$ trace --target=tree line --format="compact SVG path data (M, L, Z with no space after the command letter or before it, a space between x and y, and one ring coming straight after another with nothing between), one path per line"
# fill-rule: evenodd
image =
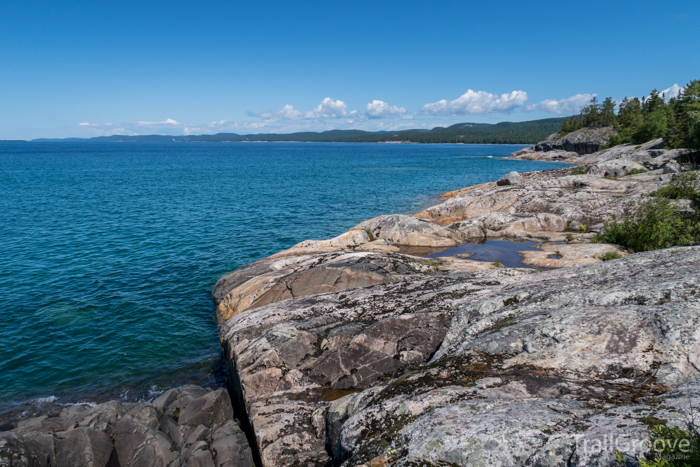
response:
M700 80L692 80L676 95L667 100L665 96L654 89L648 97L640 99L636 97L630 99L626 97L620 102L617 114L615 110L617 102L608 96L601 104L594 96L587 106L582 109L579 115L570 118L563 122L561 134L564 135L584 127L599 126L612 126L619 135L611 136L607 147L628 143L639 144L662 137L666 148L689 148L700 149Z

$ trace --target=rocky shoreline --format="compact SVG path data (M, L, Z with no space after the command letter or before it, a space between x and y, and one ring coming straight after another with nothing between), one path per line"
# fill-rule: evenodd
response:
M588 152L594 143L560 147L553 140L517 153L512 157L575 161L581 167L507 175L501 180L444 194L442 203L414 215L384 215L364 222L331 240L308 240L228 274L217 282L213 295L221 325L220 340L229 374L229 391L186 387L169 390L154 401L136 404L112 402L29 419L0 434L0 465L195 466L254 465L258 466L315 465L370 466L449 465L608 466L620 455L633 466L656 423L685 428L700 400L700 246L688 246L631 255L616 246L588 242L610 219L624 217L641 198L668 184L681 168L675 160L681 152L661 150L659 141ZM458 256L425 259L427 252L446 250L474 239L511 239L536 241L539 250L522 252L523 264L541 269L511 268ZM608 439L625 440L613 449L600 443ZM603 261L604 253L617 253L622 259Z

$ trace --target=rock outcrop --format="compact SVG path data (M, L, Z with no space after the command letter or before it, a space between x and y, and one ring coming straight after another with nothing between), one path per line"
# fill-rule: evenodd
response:
M183 386L165 392L152 402L138 403L112 401L96 405L75 405L64 408L58 412L22 421L9 431L0 432L0 466L35 467L154 467L197 466L205 467L242 466L253 467L253 456L244 433L234 419L230 400L226 389L210 390L194 386Z
M671 175L656 175L647 180L606 179L599 175L569 175L572 169L559 169L544 179L530 179L524 173L526 184L518 186L499 186L473 190L451 198L440 204L420 212L417 216L432 220L437 223L457 228L466 237L476 237L485 235L480 226L504 236L525 236L544 231L564 232L567 222L574 221L585 224L591 229L601 228L604 222L624 217L642 196L647 195L670 182Z
M650 433L646 420L658 418L671 426L681 426L691 412L686 397L700 398L700 286L695 275L700 262L700 247L678 247L569 269L532 273L526 270L496 269L428 276L414 274L394 282L291 299L244 311L224 323L220 336L234 384L238 408L246 413L263 466L324 464L331 461L342 466L450 464L465 465L611 465L616 450L588 450L589 446L610 435L626 439L648 440ZM640 446L621 450L630 460L645 455Z
M496 183L497 186L510 186L521 185L525 182L523 178L517 171L512 171L502 177Z
M337 252L312 255L293 256L279 259L269 258L255 262L226 275L217 282L213 294L220 320L224 321L244 311L276 302L304 296L371 286L404 280L413 276L425 276L457 270L476 270L483 269L483 264L475 261L426 260L419 257L401 254L388 254L364 252Z
M265 466L303 463L323 464L331 459L326 444L328 430L325 423L330 399L365 388L419 367L428 361L441 344L456 308L453 301L482 290L498 278L527 273L527 270L494 269L446 276L425 277L417 274L403 281L293 299L268 305L238 314L223 325L220 336L241 409L247 413Z
M361 223L354 228L368 231L372 233L373 237L383 239L395 245L438 247L444 246L448 247L453 246L463 240L462 236L457 232L431 222L411 216L393 214L395 215L383 215Z
M640 145L631 143L615 146L605 150L600 150L607 141L607 136L601 139L603 129L598 129L590 132L586 128L570 133L567 137L576 134L576 139L584 138L588 133L592 139L579 142L594 150L584 150L565 149L566 145L550 144L558 139L558 133L551 135L543 142L529 148L514 152L510 158L515 159L568 162L586 166L596 166L603 167L607 162L615 161L611 167L616 165L620 166L628 165L629 169L623 175L633 168L651 171L664 168L670 163L669 170L680 169L675 159L685 156L689 151L685 149L663 149L663 139L652 140ZM605 173L595 169L594 174Z
M546 153L555 151L566 153L574 153L580 155L593 154L608 143L610 136L618 134L612 127L591 127L580 129L569 133L563 136L559 133L554 133L541 142L533 146L514 153L515 156L523 156L535 153Z

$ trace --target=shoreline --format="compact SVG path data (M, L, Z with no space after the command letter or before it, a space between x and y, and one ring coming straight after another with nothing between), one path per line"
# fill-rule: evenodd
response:
M135 391L130 392L128 398L124 398L119 395L132 386L144 392L150 388L148 384L143 385L139 383L143 377L133 383L119 384L117 391L109 388L106 396L100 387L95 388L92 384L88 384L86 389L82 385L76 389L50 389L46 391L35 391L34 388L44 388L43 384L32 387L27 398L15 397L3 401L2 413L13 412L16 407L33 405L35 400L41 400L51 397L57 397L59 403L99 403L108 399L123 400L130 400ZM425 196L415 196L399 208L408 214L413 214L423 209L431 207L441 200L432 195L439 195L442 191L427 190ZM201 379L193 380L189 378L185 379L179 377L173 379L170 384L157 384L158 388L164 389L173 385L192 383L200 385L204 384ZM492 154L500 154L504 151L491 151L485 149L481 152ZM478 161L465 161L463 165L476 164ZM353 225L352 221L343 223L345 227ZM468 148L463 148L465 154L472 154ZM216 350L221 351L217 343L211 342L216 346ZM463 152L455 153L443 148L451 154L460 154ZM222 269L221 275L229 269ZM287 245L274 249L276 250L282 249ZM357 219L361 220L364 216L360 215ZM517 169L516 164L509 165ZM415 190L408 190L409 195ZM45 386L54 387L50 383ZM339 232L345 229L340 227ZM442 183L437 183L438 188ZM274 252L270 251L265 256ZM214 305L210 309L215 310ZM199 369L195 363L195 369ZM542 166L549 164L538 164ZM394 150L389 153L396 153ZM460 183L454 186L461 186ZM16 395L16 391L11 394ZM417 154L421 154L420 150ZM183 370L185 374L188 372Z
M13 141L0 141L0 144L5 143L33 143L42 144L65 143L105 144L108 143L128 143L151 144L193 143L288 143L311 144L407 144L430 145L446 145L489 146L530 146L530 143L457 143L459 142L443 143L401 142L387 141L361 142L331 141L270 141L262 140L240 141L208 141L204 140L198 141L106 141L81 141L45 140L37 140Z
M635 278L668 267L664 251L630 255L614 245L588 243L606 221L624 214L635 201L672 181L671 159L657 153L645 173L607 178L610 169L628 170L634 166L614 163L624 147L583 156L585 173L573 175L574 167L508 174L499 180L446 192L433 199L442 201L413 215L389 214L370 219L329 240L306 240L219 278L212 293L220 323L220 342L227 371L230 405L257 466L274 467L294 462L322 464L345 460L352 466L396 461L395 438L381 433L398 423L415 431L401 442L422 454L412 440L435 436L423 423L447 424L460 433L464 426L439 414L456 410L454 404L485 404L487 417L498 417L488 404L524 403L523 414L537 412L536 421L548 417L538 401L552 400L567 407L565 414L588 405L586 417L616 409L614 403L600 406L597 397L612 401L625 395L618 385L599 382L627 377L636 392L664 398L667 390L688 381L678 370L668 371L647 389L638 389L648 375L630 377L611 369L610 376L599 375L584 357L569 361L576 352L593 352L594 358L610 358L621 368L627 352L640 352L646 341L619 349L619 358L591 343L551 351L516 340L520 327L529 326L513 310L531 303L538 310L547 299L564 336L587 327L586 322L567 324L590 308L570 308L578 299L555 297L580 287L579 295L605 287L624 300L623 290L668 287L661 282ZM474 239L535 242L538 251L520 251L523 263L542 270L504 267L496 262L476 261L465 255L426 258L427 254L465 245ZM548 359L559 358L559 354L544 354L541 361L527 356L556 351L571 356L564 360L566 371L579 372L576 379L554 370ZM700 256L699 247L679 247L672 252L690 256L682 275L692 274ZM623 314L626 306L604 307L613 324L626 319L630 329L639 323ZM691 335L699 318L679 325L678 336ZM530 365L524 373L513 372L506 357ZM639 418L649 410L636 394L633 398ZM479 313L482 320L468 340L464 334ZM562 399L550 388L567 387L573 398ZM613 252L623 259L603 264L602 254ZM472 339L486 339L485 347L463 348ZM478 430L494 424L477 417L472 422ZM415 415L405 419L401 407L408 403ZM604 383L603 396L596 396L589 388ZM460 449L467 449L463 434L453 440ZM533 299L532 290L548 289L543 298ZM20 431L45 421L29 422L17 427ZM162 423L170 409L157 409ZM608 326L602 313L596 326ZM158 405L152 396L145 406ZM380 438L367 438L376 429ZM427 402L431 410L417 409ZM104 410L101 404L86 410ZM280 442L292 447L279 450ZM503 339L511 343L501 350Z
M464 188L437 196L443 201L414 215L384 215L364 221L334 239L308 240L227 274L218 281L213 293L221 326L220 339L231 378L232 398L254 448L265 466L278 466L290 461L328 462L334 449L322 452L323 441L303 426L291 424L278 416L271 418L272 409L294 418L308 411L322 411L329 422L338 419L343 428L345 441L334 439L352 451L353 465L363 465L370 460L388 462L376 451L368 458L355 434L368 430L381 407L371 409L378 395L413 373L424 374L444 352L445 342L437 346L436 354L420 347L393 357L395 363L385 363L381 352L369 362L364 352L374 355L387 339L402 339L417 332L423 340L456 338L450 329L457 325L458 308L451 308L446 322L439 318L449 307L441 300L455 301L453 290L466 284L497 287L504 281L514 287L551 276L561 281L576 271L603 270L637 263L645 254L632 256L615 245L589 243L591 239L610 219L621 218L638 199L671 182L673 173L665 169L674 160L651 146L642 151L657 151L643 174L627 175L626 171L636 167L630 163L618 164L619 176L605 179L624 147L582 156L585 172L574 176L572 167L503 176L501 180ZM465 244L468 239L514 239L537 242L539 251L521 251L524 262L547 272L502 267L499 263L478 262L463 256L428 258L406 254L405 247L437 251ZM310 443L281 458L275 447L280 438L256 433L283 432L305 437ZM428 333L417 323L391 330L378 330L401 317L407 321L429 319ZM423 302L426 295L440 297L442 286L451 292L431 306ZM361 316L371 324L369 328L345 331ZM507 305L525 300L525 292L500 302ZM315 396L307 395L304 403L294 402L303 391L321 391ZM338 322L328 330L313 324L316 320ZM286 337L279 342L269 340L277 327ZM349 388L354 392L326 396L326 391ZM602 266L608 252L621 259ZM396 415L384 415L389 426ZM663 252L651 252L654 257L656 262ZM341 404L360 404L353 410ZM377 294L370 308L364 304ZM404 315L406 307L417 310ZM378 334L368 331L377 325ZM363 396L353 395L356 388Z

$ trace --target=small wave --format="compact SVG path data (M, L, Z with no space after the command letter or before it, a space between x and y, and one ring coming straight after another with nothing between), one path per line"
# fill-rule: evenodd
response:
M95 402L90 402L84 401L86 402L63 403L59 404L59 405L64 407L77 406L85 406L94 407L98 404Z
M53 396L50 396L34 399L29 402L31 403L40 404L38 405L48 404L54 402L59 399L57 397L52 395Z

